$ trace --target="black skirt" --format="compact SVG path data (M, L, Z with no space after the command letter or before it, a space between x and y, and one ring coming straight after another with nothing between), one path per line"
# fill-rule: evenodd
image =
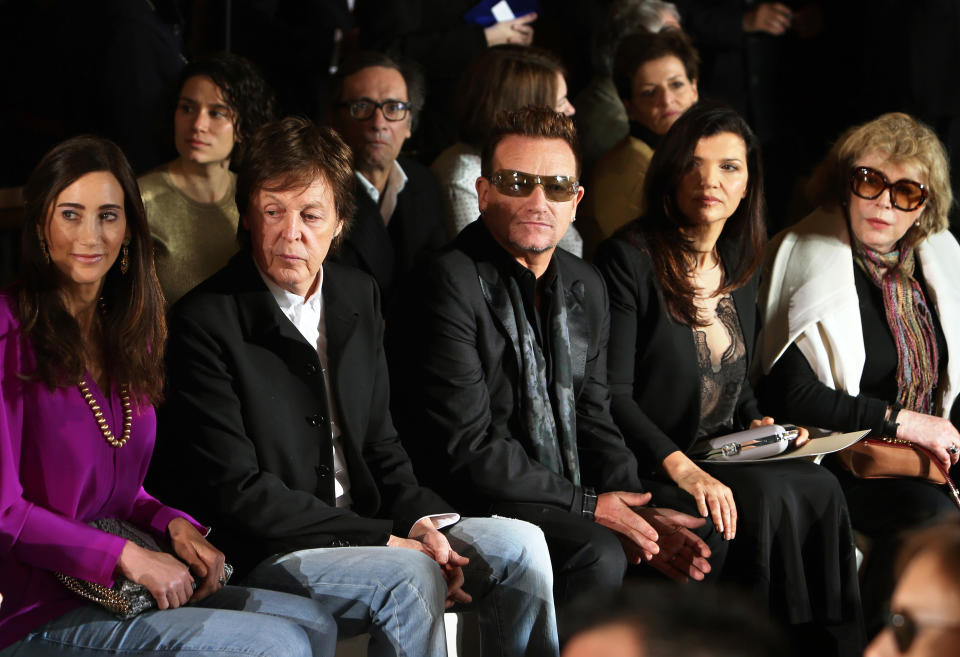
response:
M853 533L843 491L835 476L827 469L805 460L764 463L703 465L705 470L732 489L738 516L736 537L730 544L721 580L745 590L767 606L775 617L793 626L829 627L830 634L837 639L838 654L853 654L865 646Z

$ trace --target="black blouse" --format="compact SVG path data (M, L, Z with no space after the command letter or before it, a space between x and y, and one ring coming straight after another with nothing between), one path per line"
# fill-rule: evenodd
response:
M871 428L876 433L880 432L887 406L895 401L898 394L896 376L898 361L896 346L885 315L882 290L870 280L860 267L854 266L854 278L859 305L865 352L865 361L860 383L860 393L855 396L831 388L820 382L803 354L795 344L790 345L758 387L757 396L764 413L796 423L843 431ZM940 377L944 376L948 356L946 341L936 310L925 292L933 320L939 358ZM918 259L915 275L923 290L927 290Z

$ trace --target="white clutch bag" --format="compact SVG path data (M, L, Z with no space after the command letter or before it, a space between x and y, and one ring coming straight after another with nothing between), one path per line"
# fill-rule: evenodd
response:
M798 436L798 428L793 425L782 425L772 424L699 441L693 446L688 454L692 459L716 462L754 461L776 456L785 451Z

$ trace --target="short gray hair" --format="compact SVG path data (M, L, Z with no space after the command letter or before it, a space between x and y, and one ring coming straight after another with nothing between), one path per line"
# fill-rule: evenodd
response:
M660 0L613 0L595 30L592 50L594 71L607 76L612 76L614 55L617 45L624 36L636 32L657 33L665 27L664 13L670 14L680 23L680 13L673 3Z

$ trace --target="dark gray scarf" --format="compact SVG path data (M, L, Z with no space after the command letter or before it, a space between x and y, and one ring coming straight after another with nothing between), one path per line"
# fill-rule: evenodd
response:
M548 339L554 376L552 390L548 390L546 362L524 308L520 287L513 276L505 276L507 288L518 333L521 364L521 418L531 442L535 458L542 464L571 481L575 485L580 486L580 471L576 438L576 413L565 297L560 275L558 271L553 284L553 302L547 322Z

